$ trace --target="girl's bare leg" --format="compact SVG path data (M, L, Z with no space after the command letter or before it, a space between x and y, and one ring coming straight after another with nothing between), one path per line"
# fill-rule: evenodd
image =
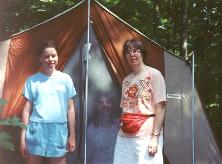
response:
M66 164L66 157L64 156L62 157L48 158L49 164Z
M26 164L41 164L43 157L39 156L31 155L29 155L26 160Z

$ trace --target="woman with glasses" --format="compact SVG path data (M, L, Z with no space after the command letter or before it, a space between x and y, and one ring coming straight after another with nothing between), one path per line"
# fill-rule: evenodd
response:
M122 92L121 103L120 105L123 110L120 120L120 128L115 147L114 160L114 164L119 164L123 163L132 164L162 164L163 162L162 147L163 149L163 124L165 115L166 97L166 88L164 79L161 73L156 69L149 66L145 65L144 60L147 58L145 50L141 41L133 39L126 41L123 46L123 54L128 62L132 69L132 73L125 77L122 84Z

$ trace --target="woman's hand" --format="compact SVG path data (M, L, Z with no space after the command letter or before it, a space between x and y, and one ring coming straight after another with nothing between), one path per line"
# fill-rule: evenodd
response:
M153 157L155 154L156 152L157 154L159 141L159 136L154 136L154 134L151 138L150 143L148 145L148 150L149 156Z

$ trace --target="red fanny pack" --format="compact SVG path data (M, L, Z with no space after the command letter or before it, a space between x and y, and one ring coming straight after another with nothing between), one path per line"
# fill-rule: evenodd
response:
M122 114L122 115L120 119L120 127L123 132L131 134L136 133L141 127L146 120L150 117L154 117L156 115L154 114L149 115L139 114L126 113Z

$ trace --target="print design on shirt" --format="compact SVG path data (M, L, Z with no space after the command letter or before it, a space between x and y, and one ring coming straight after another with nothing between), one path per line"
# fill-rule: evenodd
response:
M129 81L125 81L123 85L123 94L124 92L122 99L122 107L128 109L133 110L133 112L140 113L141 113L139 106L142 105L146 106L147 108L147 104L151 103L152 93L151 82L151 77L149 76L143 79L131 84L131 82Z
M136 84L132 84L127 91L128 97L133 98L131 99L135 98L136 94L138 90L138 86Z

